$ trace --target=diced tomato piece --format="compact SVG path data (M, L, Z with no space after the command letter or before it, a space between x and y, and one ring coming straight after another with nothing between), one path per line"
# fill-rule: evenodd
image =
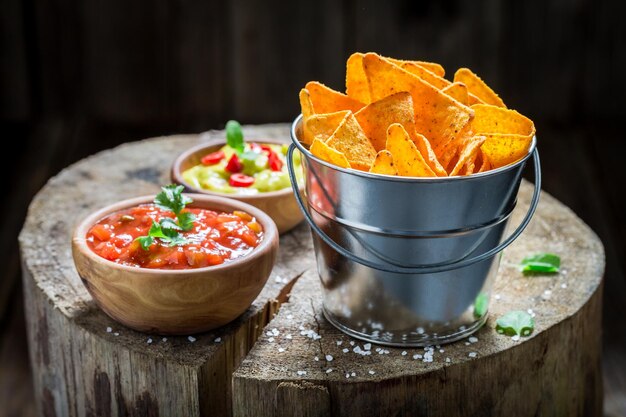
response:
M240 218L240 219L248 222L252 220L252 216L246 212L235 210L232 214Z
M243 165L236 154L233 154L229 160L225 168L225 170L231 173L238 173L242 171L243 167Z
M201 163L204 165L214 165L221 161L223 159L224 159L225 155L223 151L218 151L206 155L201 159Z
M164 259L167 264L182 265L186 264L187 260L187 258L184 252L185 251L180 251L178 249L174 250L164 257Z
M282 169L283 163L279 156L274 152L273 152L269 154L268 159L269 166L272 171L281 171Z
M229 180L229 184L234 187L247 187L251 186L254 182L255 181L254 177L253 177L238 173L236 173L231 175Z
M261 226L258 222L254 221L252 221L247 223L247 227L251 229L254 232L258 234L262 232L263 230Z
M258 237L255 233L250 230L245 230L241 235L241 239L248 245L253 247L257 245L258 241Z
M118 259L121 253L121 250L113 245L113 244L107 242L100 248L99 253L103 258L110 260L114 260Z
M93 226L91 230L91 234L96 238L101 241L106 241L110 239L112 235L111 231L107 229L104 225L100 224L97 224Z
M239 217L235 215L231 214L224 213L219 215L218 215L216 219L218 223L223 223L235 221L239 220Z

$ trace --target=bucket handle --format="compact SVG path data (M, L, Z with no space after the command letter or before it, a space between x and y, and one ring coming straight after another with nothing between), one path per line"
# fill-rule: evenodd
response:
M459 269L490 258L506 248L521 234L529 223L538 205L541 188L541 173L539 153L537 147L533 150L534 174L534 191L528 211L516 230L505 240L490 250L478 256L435 265L412 267L405 267L382 264L369 261L353 254L332 240L313 220L303 201L300 193L292 159L296 146L293 142L289 147L287 154L287 162L290 179L296 201L311 229L327 244L338 253L353 262L375 269L390 273L407 274L423 274L436 273Z

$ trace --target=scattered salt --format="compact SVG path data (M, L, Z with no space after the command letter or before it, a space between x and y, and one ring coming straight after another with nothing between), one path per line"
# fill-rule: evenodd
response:
M329 354L328 353L325 357L326 361L327 361L329 362L333 360L333 356Z
M423 334L425 331L422 327L418 327L416 330L417 333L419 334Z
M287 319L290 320L294 319L293 318L293 316L294 315L291 314L287 315Z
M196 338L192 336L188 336L188 340L192 343L196 341Z
M371 348L371 343L367 343L365 344L364 344L363 348L366 350L370 350Z
M277 336L281 333L277 330L279 329L273 328L271 331L271 332L273 336Z
M451 360L449 357L444 360L448 363L452 361Z
M495 294L494 296L495 300L500 300L501 298L502 297L498 294Z
M285 349L281 347L279 347L278 350L279 353L281 353L285 351Z
M342 341L336 341L337 346L340 346L342 343Z
M163 337L162 340L162 342L167 342L167 338L165 337Z
M269 343L273 343L275 339L273 338L275 337L269 337L268 340Z
M518 341L520 340L520 336L519 335L515 335L510 338L514 341Z
M403 351L401 354L402 356L406 356L407 355L407 351Z
M352 372L351 375L352 377L356 377L356 373L354 372Z
M331 368L327 369L326 372L327 374L332 372L334 370Z
M349 342L351 346L354 346L355 344L355 342L353 341L351 341Z
M319 361L319 357L317 356L315 356L314 359L314 361Z
M465 342L465 345L468 346L470 345L470 342Z
M297 371L297 375L302 376L307 374L307 371L299 370L301 371Z
M566 287L567 289L567 284L566 283L562 283L561 286L561 288L565 289Z
M151 344L153 342L152 338L148 338L147 340L147 344Z
M371 370L370 370L367 372L371 375L374 375L375 373L375 371Z
M220 338L222 337L218 337L214 339L214 343L220 343L222 339Z
M478 342L478 338L477 338L473 336L472 336L468 338L468 340L470 343L474 343Z
M342 351L344 352L342 353L348 353L349 351L349 349L348 348L344 348Z
M476 352L470 352L468 355L469 357L474 358L478 355L477 354Z
M413 357L414 360L421 359L422 357L422 355L420 354L414 354Z
M346 379L348 379L350 376L350 374L348 373L345 374Z
M119 336L119 334L120 333L116 332L115 331L114 336Z
M291 334L288 334L284 337L289 340L293 339L292 338L292 335Z
M111 333L112 332L112 328L111 327L107 327L106 330L107 333Z
M440 354L441 353L444 353L446 351L443 349L439 349Z

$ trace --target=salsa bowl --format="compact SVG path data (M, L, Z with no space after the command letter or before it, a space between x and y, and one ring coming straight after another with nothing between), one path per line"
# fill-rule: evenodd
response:
M245 255L222 264L191 269L154 269L124 265L104 258L94 252L88 245L87 235L91 227L104 218L116 212L152 202L154 196L139 197L121 201L90 214L74 230L72 241L72 251L76 269L84 284L100 308L113 319L135 330L166 335L186 335L210 330L229 323L243 313L252 303L264 286L274 265L278 249L278 231L272 219L262 211L245 203L231 199L198 194L189 194L193 201L188 207L226 212L241 211L253 216L263 229L263 236L257 246Z
M293 189L289 186L277 191L260 192L256 194L247 195L226 193L205 189L191 184L183 178L183 172L202 163L201 159L206 155L217 151L226 144L226 140L215 140L192 147L180 154L173 163L171 170L171 178L174 183L182 185L190 192L229 198L249 204L267 213L275 222L280 234L287 232L300 223L304 218L296 202ZM257 142L275 145L282 145L285 143L275 140L265 139ZM304 186L300 185L298 189L302 192Z

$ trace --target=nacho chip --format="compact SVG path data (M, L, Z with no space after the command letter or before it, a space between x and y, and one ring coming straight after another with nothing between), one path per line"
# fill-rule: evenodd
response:
M467 68L461 68L454 74L454 82L461 82L465 84L469 92L485 103L500 107L506 107L504 103L496 93L477 75Z
M386 148L391 154L399 175L403 176L422 177L432 177L436 176L426 162L406 131L401 124L396 123L389 126L387 133L387 143Z
M416 131L427 137L435 149L446 144L455 138L469 122L473 116L473 111L435 88L421 79L375 54L367 53L363 59L363 67L369 83L371 100L378 100L394 93L407 90L413 98Z
M351 168L351 166L344 154L330 147L323 142L315 139L310 147L310 152L315 156L325 161L338 166L342 168Z
M441 91L455 99L465 105L469 105L469 96L467 88L463 83L459 82L455 82L444 88L443 87Z
M398 175L398 172L394 164L392 155L388 150L383 150L377 153L375 160L369 171L371 173L375 173L387 175Z
M416 64L412 62L405 62L398 66L400 66L403 69L415 75L428 83L434 87L438 89L442 89L448 87L451 83L451 82L435 74L424 67L420 65Z
M526 156L532 142L532 138L527 135L509 134L483 134L487 138L480 148L491 164L493 169L511 164Z
M413 110L413 103L411 95L407 92L401 92L389 96L368 105L355 114L358 122L374 147L378 151L385 149L387 138L387 129L392 123L400 123L406 130L431 169L439 176L447 176L447 173L437 160L437 158L428 141L423 135L417 133L415 129L415 121Z
M343 110L349 110L355 112L364 106L364 104L326 86L318 82L310 82L306 84L306 88L309 92L315 113L331 113Z
M445 77L445 70L440 64L431 62L423 61L400 60L398 59L388 58L384 58L399 66L405 63L409 63L421 66L439 77Z
M363 53L354 53L348 58L346 66L346 94L351 98L363 103L367 104L371 103L369 92L369 88L362 64L363 57Z
M325 142L329 139L349 112L350 111L340 111L332 113L320 114L316 114L308 118L304 123L305 128L304 132L308 132L309 140L304 142L310 144L316 139ZM306 134L304 139L307 139Z
M534 136L535 128L532 121L514 110L488 105L479 105L471 106L475 113L475 117L472 121L471 125L475 133L490 133L513 134L525 135L531 138Z
M465 146L459 156L455 166L450 173L450 176L454 176L459 175L460 171L464 168L466 168L466 164L470 163L471 159L476 157L476 155L479 151L482 144L485 142L486 138L483 136L479 136L477 135L466 141Z
M376 151L363 131L361 127L352 113L348 113L330 138L326 142L327 145L344 154L353 168L368 171L372 164L376 155Z
M312 137L311 133L307 130L306 123L307 119L313 115L314 111L310 96L309 90L302 88L299 94L299 98L301 107L301 112L303 116L303 142L309 145L312 141Z
M399 123L403 125L408 132L415 129L413 107L413 102L411 96L408 92L401 92L389 96L365 106L355 114L357 120L374 147L378 151L385 149L387 137L387 128L394 123Z
M491 164L487 156L481 149L482 159L482 165L481 165L479 170L478 171L479 173L482 172L488 171L492 169Z

